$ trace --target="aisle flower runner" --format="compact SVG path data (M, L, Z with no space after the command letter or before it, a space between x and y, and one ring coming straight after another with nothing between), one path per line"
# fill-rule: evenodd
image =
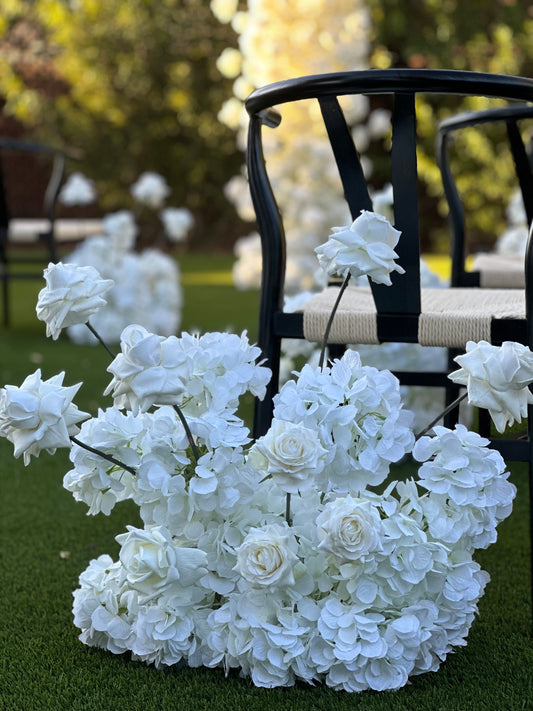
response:
M121 549L117 561L105 554L89 563L74 594L74 618L82 642L160 666L180 664L237 669L259 687L291 686L297 679L351 692L400 688L414 675L436 670L454 648L464 644L489 577L472 556L496 540L496 525L510 514L515 493L501 456L482 437L458 424L454 430L435 425L431 434L414 436L410 413L402 408L398 381L390 372L363 365L354 350L328 365L323 354L318 368L307 365L276 396L273 423L266 435L253 443L236 409L246 391L262 398L270 373L246 337L223 333L162 337L132 324L123 331L120 346L108 369L112 376L107 391L114 403L93 417L78 410L72 401L78 386L63 387L63 374L44 382L38 370L19 387L9 385L0 391L0 433L13 442L16 456L23 455L26 464L41 451L71 446L72 469L64 476L64 486L93 513L109 514L116 504L129 498L138 505L143 527L130 526L116 537ZM470 344L453 379L467 386L477 404L488 407L500 430L523 416L531 397L527 385L533 378L533 353L511 342L500 349L486 344ZM110 286L96 275L61 265L49 265L37 309L54 339L66 325L86 322ZM328 249L328 259L349 275L363 269L385 282L394 265L396 237L383 222L366 213L364 231L356 221L349 229L357 243L333 233L334 249ZM412 462L412 478L390 482L391 466L407 458ZM346 255L362 246L371 263L347 264ZM375 247L383 237L388 249Z

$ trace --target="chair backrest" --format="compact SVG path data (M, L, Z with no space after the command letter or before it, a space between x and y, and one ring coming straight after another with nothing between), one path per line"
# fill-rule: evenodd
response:
M465 222L464 209L451 168L449 158L449 147L456 131L487 124L504 124L506 130L528 225L533 224L533 157L530 146L526 145L521 130L521 122L533 118L533 105L513 105L500 108L462 113L442 121L439 125L436 141L436 153L442 177L443 185L449 208L449 215L452 232L452 261L451 284L457 286L479 285L479 276L465 270L466 249Z
M6 138L0 140L0 226L6 227L10 217L42 217L54 221L56 202L64 175L66 155L61 151L46 145L34 142ZM9 183L16 180L18 184L17 189ZM36 211L37 214L27 214L27 210ZM32 193L39 195L37 201ZM31 201L24 199L28 195Z
M269 314L281 309L285 263L285 239L282 220L268 177L262 146L262 124L276 126L281 120L274 108L286 103L311 99L317 99L337 164L346 200L354 220L365 209L372 209L372 203L351 131L337 98L346 95L390 95L392 99L392 136L390 156L391 166L390 181L393 186L395 227L403 232L396 250L399 256L398 263L406 270L407 278L394 273L391 286L371 284L378 313L378 335L380 340L417 341L418 317L420 313L420 254L416 143L416 114L415 99L417 94L431 94L492 97L521 102L533 102L533 79L473 72L439 70L391 69L346 72L309 76L279 82L257 90L248 97L245 105L250 117L248 144L248 174L252 198L262 239L263 273L260 321L264 323Z

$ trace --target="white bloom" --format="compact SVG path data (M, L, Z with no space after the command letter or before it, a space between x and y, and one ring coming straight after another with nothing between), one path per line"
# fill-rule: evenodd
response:
M489 441L459 424L453 431L443 427L434 427L436 437L421 437L413 449L413 457L424 464L419 469L419 484L431 492L446 497L452 505L459 507L468 507L468 514L473 517L468 535L480 535L482 531L491 529L510 512L510 505L516 491L514 485L507 481L508 474L505 470L505 462L498 452L487 447ZM443 520L446 514L443 510Z
M106 460L101 456L75 444L70 451L70 458L74 466L64 477L63 486L74 495L75 500L85 502L89 508L88 514L92 515L101 512L108 515L116 503L133 497L138 481L138 477ZM111 455L125 465L134 468L138 468L140 457L138 450L145 428L142 417L134 417L131 413L124 414L114 408L109 408L104 411L99 410L97 417L83 422L80 432L80 440L103 453Z
M39 292L36 310L37 317L46 323L46 334L56 340L59 336L62 329L75 324L83 324L87 322L90 316L100 309L106 302L103 296L113 285L113 280L102 280L96 269L90 266L82 267L72 264L65 264L61 263L56 264L50 263L44 271L44 275L47 285Z
M107 370L114 375L104 394L112 393L116 407L145 411L155 404L175 404L184 390L184 381L187 375L186 364L186 357L177 345L177 337L164 338L151 333L140 326L130 325L121 334L121 354L117 355Z
M23 454L24 464L28 465L31 455L38 456L42 449L53 454L58 447L71 447L70 436L75 435L80 431L76 424L90 416L80 410L71 402L82 383L68 387L62 387L64 372L45 381L41 380L41 372L39 368L26 378L20 387L8 385L0 390L0 435L5 437L14 444L14 456L18 457Z
M165 200L170 193L170 189L165 180L162 176L154 172L144 172L139 177L137 181L131 186L130 191L134 199L138 202L152 209L160 209Z
M143 530L128 525L128 533L118 535L116 539L121 546L119 557L125 571L127 581L131 587L149 596L165 589L174 584L182 588L194 585L206 572L206 552L194 548L180 547L178 543L174 542L168 530L161 526L151 526Z
M111 240L112 249L120 253L126 252L133 248L138 231L138 229L132 212L127 210L122 210L106 214L103 219L104 230Z
M300 424L319 433L322 446L328 451L328 458L319 485L339 491L357 490L381 483L388 474L391 462L399 461L413 444L414 438L410 428L410 414L402 411L398 380L389 372L361 365L360 356L354 351L348 350L340 360L335 361L331 367L321 369L304 366L297 380L286 382L274 400L274 417Z
M169 207L164 209L159 213L166 233L169 239L173 242L180 242L184 240L188 232L194 224L194 219L191 212L185 208L177 208Z
M69 176L62 187L58 197L59 201L65 205L69 206L78 205L86 205L94 202L97 196L94 182L86 177L82 173L76 172Z
M395 270L403 275L404 269L393 262L398 256L394 250L401 233L393 227L385 217L376 213L363 210L360 216L348 227L333 227L333 233L326 242L315 249L321 265L328 274L339 274L345 278L349 272L354 278L367 275L375 282L390 285L390 273Z
M363 560L370 554L382 549L381 537L383 535L379 511L370 501L349 497L339 498L328 503L316 519L319 541L319 548L345 560Z
M266 435L260 438L254 446L254 450L265 458L265 468L268 473L273 476L274 480L285 492L294 493L308 489L314 484L313 475L323 466L327 452L322 446L316 430L309 429L299 424L293 424L284 420L274 419Z
M527 387L533 380L533 354L528 347L514 342L506 341L500 347L494 346L485 341L477 343L469 341L466 346L466 353L453 359L461 366L460 370L453 372L449 376L452 381L467 387L469 404L488 409L498 431L502 433L508 425L512 425L516 421L521 423L522 417L527 417L527 406L533 403L533 396Z
M237 561L235 568L244 579L256 586L269 586L294 585L293 567L298 560L296 553L296 540L288 527L275 524L271 524L260 528L251 528L241 545L236 549Z

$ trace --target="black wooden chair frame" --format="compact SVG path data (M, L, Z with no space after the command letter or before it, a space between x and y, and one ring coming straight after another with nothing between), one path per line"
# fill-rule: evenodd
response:
M40 143L11 139L0 139L0 151L3 155L4 160L9 160L8 155L13 152L33 154L37 156L48 157L51 161L50 175L43 199L43 217L49 221L49 228L37 234L34 245L45 249L46 257L17 256L16 260L12 260L9 255L11 244L9 238L9 223L11 218L7 199L4 173L0 163L0 275L3 303L3 325L9 325L10 315L9 281L13 279L33 279L42 278L42 272L14 270L10 266L15 262L25 264L44 264L50 262L58 262L59 256L54 231L56 204L65 172L66 155L62 151Z
M451 168L449 160L449 145L456 131L485 124L504 123L525 210L527 222L530 226L533 222L533 169L532 158L524 142L519 125L522 120L533 119L533 105L519 105L462 113L442 121L439 125L436 141L436 152L445 194L449 208L449 217L452 230L451 267L451 286L480 286L480 272L466 271L465 216L463 206Z

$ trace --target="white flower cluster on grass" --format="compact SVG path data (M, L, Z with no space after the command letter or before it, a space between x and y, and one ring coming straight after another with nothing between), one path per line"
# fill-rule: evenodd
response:
M488 449L484 440L459 425L455 431L437 427L436 437L423 437L413 449L421 464L419 474L403 483L392 482L380 496L368 487L385 480L391 466L413 448L413 437L399 400L398 383L390 374L362 365L352 350L323 371L306 366L298 379L280 391L271 430L250 449L248 432L237 415L226 377L234 371L238 393L264 391L266 371L251 361L258 354L241 339L224 334L209 334L209 338L162 339L133 327L124 333L123 352L110 367L116 405L83 424L79 437L135 469L135 475L75 445L71 453L73 468L65 477L64 486L89 507L89 513L109 513L117 502L131 498L139 507L143 525L116 537L121 547L117 562L105 554L89 564L74 595L74 619L84 643L160 666L179 664L237 669L260 687L289 686L301 680L347 691L398 689L413 675L436 670L455 646L463 645L489 577L472 558L475 549L488 546L495 538L496 524L509 514L515 493L500 455ZM173 402L181 404L198 450L197 462ZM293 493L291 526L284 517L287 493ZM155 382L168 397L167 405L149 406L167 398L155 396ZM180 381L177 389L165 384Z
M454 648L464 644L489 577L472 556L495 541L497 524L509 515L516 492L499 452L487 448L488 441L458 424L453 431L442 426L415 442L409 413L403 410L398 381L390 372L363 365L353 349L325 368L305 366L295 379L286 383L275 398L272 425L255 443L237 411L242 395L264 396L271 373L259 360L260 352L242 335L211 333L201 336L159 336L138 325L129 325L122 333L121 350L108 367L113 405L90 418L71 403L78 386L63 387L63 374L43 382L38 371L20 386L0 389L0 433L14 444L15 454L28 463L32 455L69 446L72 469L64 475L63 486L88 507L88 514L110 513L116 504L129 499L138 507L141 523L118 535L118 560L102 554L81 574L72 607L82 642L160 667L178 664L236 669L258 686L270 688L306 681L349 692L399 689L413 676L437 669ZM479 366L488 385L504 383L516 395L531 379L531 353L514 343L494 352L482 344L465 355L462 367L477 379ZM386 482L392 466L411 454L415 471L410 479Z
M91 323L105 341L109 343L118 343L123 328L132 323L139 323L153 331L166 335L176 333L179 327L183 302L179 265L175 259L153 246L139 252L133 250L138 229L131 212L122 210L104 217L105 234L93 236L84 240L65 260L75 265L95 268L102 276L113 280L114 285L106 295L107 305L91 318ZM96 342L89 330L80 324L68 329L68 335L76 343L87 344Z

